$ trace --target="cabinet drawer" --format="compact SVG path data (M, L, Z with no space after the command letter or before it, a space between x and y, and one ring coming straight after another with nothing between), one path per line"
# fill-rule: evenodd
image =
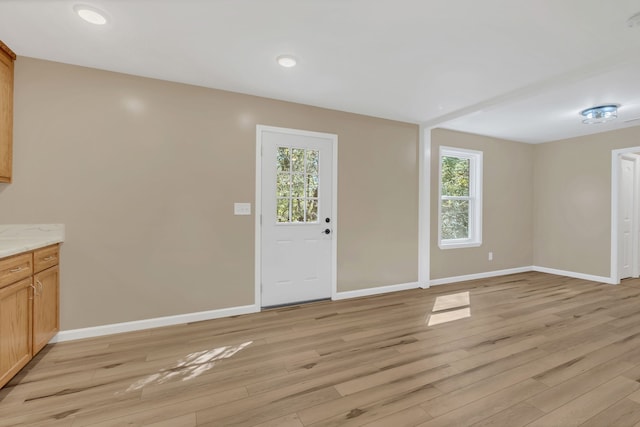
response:
M40 249L34 250L34 273L37 273L46 269L59 263L59 245L53 245Z
M0 259L0 288L16 282L32 275L33 271L33 264L31 252L23 254L17 255L2 259Z

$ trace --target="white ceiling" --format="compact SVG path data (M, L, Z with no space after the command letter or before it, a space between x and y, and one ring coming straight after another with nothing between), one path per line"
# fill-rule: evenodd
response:
M0 0L0 38L20 55L256 95L358 113L535 143L638 125L640 121L624 122L640 116L640 27L627 28L626 19L640 11L640 0L209 0ZM578 111L602 103L621 103L618 121L597 125L582 125ZM76 3L89 4L106 12L110 21L104 26L94 26L79 19L72 9ZM282 53L297 56L299 65L289 70L278 66L274 58Z

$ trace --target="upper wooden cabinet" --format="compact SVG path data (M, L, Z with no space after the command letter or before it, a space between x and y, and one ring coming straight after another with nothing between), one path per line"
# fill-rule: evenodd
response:
M12 173L13 117L13 98L14 76L14 61L16 57L15 53L0 40L0 182L11 183Z

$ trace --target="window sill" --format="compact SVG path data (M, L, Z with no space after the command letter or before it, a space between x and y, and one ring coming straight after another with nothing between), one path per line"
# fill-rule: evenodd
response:
M482 245L482 242L475 241L469 242L471 241L467 241L463 242L453 242L449 243L441 242L438 243L439 248L443 250L452 249L467 248L474 247L478 247Z

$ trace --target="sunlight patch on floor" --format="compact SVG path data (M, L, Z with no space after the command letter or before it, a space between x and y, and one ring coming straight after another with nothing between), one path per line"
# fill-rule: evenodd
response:
M130 392L142 389L144 387L151 384L163 384L173 379L177 380L186 381L196 378L204 373L214 367L216 361L230 358L253 343L253 341L249 341L235 346L227 346L191 353L181 359L173 366L162 369L158 372L141 379L130 385L125 392Z
M437 297L434 303L431 314L427 318L427 325L431 326L471 317L469 291L446 295Z
M432 310L434 312L456 308L470 305L469 292L463 292L454 294L441 296L437 297Z
M433 314L429 315L428 326L430 326L445 323L470 317L471 315L470 309L471 308L467 307L462 309Z

